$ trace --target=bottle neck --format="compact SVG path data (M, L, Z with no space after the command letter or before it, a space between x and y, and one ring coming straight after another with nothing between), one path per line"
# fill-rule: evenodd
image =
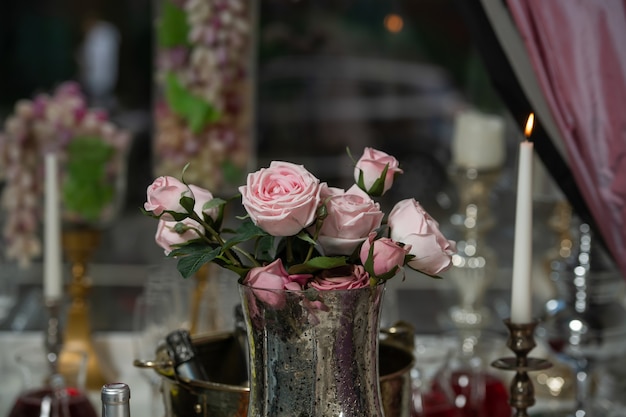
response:
M104 385L101 392L102 406L102 417L130 417L130 408L129 404L130 396L130 390L127 384L121 383L112 383Z
M110 404L102 403L102 417L130 417L130 410L129 403L128 402L124 403Z

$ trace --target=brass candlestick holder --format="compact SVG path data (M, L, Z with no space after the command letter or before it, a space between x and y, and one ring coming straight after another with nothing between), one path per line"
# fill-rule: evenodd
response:
M191 295L190 306L190 334L193 336L200 334L214 332L220 330L219 291L217 281L219 277L214 264L204 264L194 275L195 285Z
M92 341L89 303L87 297L91 286L87 277L87 265L100 241L100 230L88 228L75 228L67 230L63 230L62 241L63 248L71 264L71 271L72 279L68 289L71 299L67 316L67 321L63 337L63 343L58 360L59 373L64 374L64 370L77 368L77 356L69 353L78 351L83 352L87 355L86 374L86 387L91 390L99 390L104 384L112 381L107 372L103 367Z
M504 322L509 331L509 336L507 342L507 346L515 353L516 357L510 357L498 359L492 363L493 367L504 370L511 370L517 372L510 383L509 401L510 405L516 409L514 417L528 417L527 409L535 404L535 399L533 383L529 377L528 372L546 369L553 365L548 361L543 359L528 357L528 353L536 346L534 334L538 322L534 322L521 324L513 323L507 318Z
M61 310L61 304L60 300L54 299L45 300L45 306L48 313L45 333L44 344L46 353L46 357L50 368L50 375L56 374L58 370L58 359L63 344L60 324Z

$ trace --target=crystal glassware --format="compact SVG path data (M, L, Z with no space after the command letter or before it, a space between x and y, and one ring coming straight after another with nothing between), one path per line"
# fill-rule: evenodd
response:
M611 409L610 402L599 402L592 394L592 381L599 366L620 357L626 347L626 312L619 296L623 290L623 278L599 243L593 241L593 235L588 225L583 223L578 226L578 243L570 258L554 277L558 296L546 303L546 316L537 333L554 353L557 359L573 368L576 387L576 403L574 409L562 412L557 415L577 417L595 417L608 415ZM550 416L558 414L550 412Z
M9 417L96 417L97 413L88 398L85 389L87 359L88 353L83 351L70 351L66 353L76 359L71 361L73 367L65 367L63 373L53 373L49 366L45 350L41 348L23 348L13 357L20 371L22 378L22 388L9 413Z
M172 322L172 301L170 295L163 292L147 290L136 299L133 316L133 329L134 333L133 342L134 355L138 359L154 358L159 347L164 341L165 336L173 329ZM141 374L150 386L151 400L150 416L164 415L164 410L161 395L161 377L149 368L148 370L140 370Z
M458 295L458 303L449 309L449 319L456 328L483 328L490 320L491 313L484 305L483 300L485 292L495 277L497 270L497 261L495 253L487 241L486 235L495 224L495 218L491 212L489 200L491 189L499 177L500 170L482 171L471 168L455 168L451 176L459 192L459 209L450 217L450 224L452 228L447 235L457 243L457 252L452 259L453 266L445 275L454 284Z

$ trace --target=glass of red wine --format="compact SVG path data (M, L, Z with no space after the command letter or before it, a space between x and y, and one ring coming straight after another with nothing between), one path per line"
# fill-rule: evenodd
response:
M68 351L68 357L75 355L75 360L69 362L76 366L66 366L63 374L55 373L48 360L43 348L20 349L14 359L20 370L22 378L22 385L21 390L8 416L9 417L98 417L97 413L86 395L85 386L87 355L85 351Z
M448 334L445 342L439 342L434 348L441 352L448 351L447 359L429 380L427 387L423 387L419 397L414 396L414 403L416 410L413 417L511 417L511 408L508 402L508 389L501 376L491 369L490 364L505 349L506 337L482 331L478 332L458 332ZM416 364L420 362L419 353L416 353Z
M435 377L439 375L442 369L446 367L453 350L452 346L443 336L420 336L415 338L414 354L415 360L415 367L412 372L412 404L411 417L459 417L451 390L441 390L436 388Z

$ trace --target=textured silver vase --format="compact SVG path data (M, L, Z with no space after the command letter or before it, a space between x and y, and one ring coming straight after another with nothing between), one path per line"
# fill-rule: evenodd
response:
M329 291L287 291L265 290L239 285L247 327L250 362L250 392L248 416L255 417L383 417L378 377L378 359L379 321L384 287Z

